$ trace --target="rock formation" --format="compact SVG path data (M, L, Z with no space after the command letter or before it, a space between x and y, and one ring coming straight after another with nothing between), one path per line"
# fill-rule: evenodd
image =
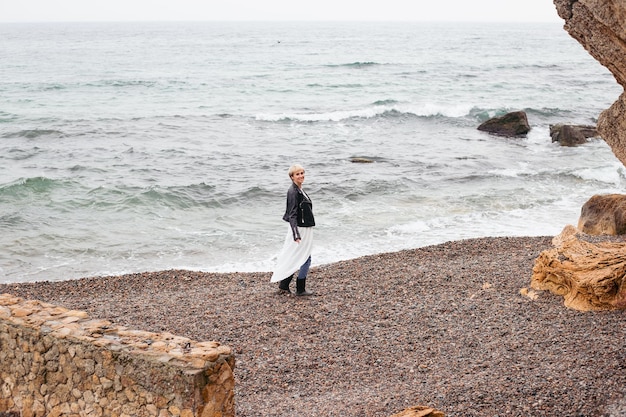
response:
M564 29L575 39L597 60L611 72L622 87L626 87L626 3L622 0L553 0L559 16L565 20ZM607 110L601 113L598 122L598 131L620 161L626 166L626 96L623 92L618 100Z
M607 195L594 195L583 205L578 223L578 230L586 234L593 235L621 235L626 234L626 195L620 194L609 194Z
M568 307L581 311L598 310L613 310L626 308L626 244L623 239L607 236L599 238L579 232L573 225L567 225L561 233L553 239L554 248L542 252L535 262L531 282L531 288L538 290L547 290L553 293L564 297L564 304Z
M478 130L485 131L497 135L509 137L516 137L525 136L530 130L530 126L527 119L526 113L522 111L508 113L500 117L495 117L484 122L478 126Z
M373 163L374 161L373 159L365 157L351 157L350 160L353 163Z
M626 230L623 208L626 196L593 196L583 207L577 228L569 225L553 240L554 248L541 253L535 262L531 283L532 289L547 290L564 297L565 306L580 310L601 310L626 309L626 240L623 234ZM626 3L622 0L553 0L558 12L565 21L564 27L571 36L580 42L593 57L610 70L620 85L626 87ZM623 92L617 101L600 115L597 127L599 133L622 163L626 166L626 96Z
M423 406L414 406L416 407L411 407L389 417L444 417L444 413L435 409L429 407Z
M550 135L552 139L552 142L559 142L560 145L565 146L574 146L586 143L588 138L597 137L598 135L597 130L595 126L581 125L555 124L557 125L550 125Z
M571 225L566 226L562 232L553 239L554 248L542 252L535 261L530 287L537 290L546 290L564 297L565 306L582 311L595 310L603 310L626 309L626 195L618 194L594 195L583 205L577 228Z

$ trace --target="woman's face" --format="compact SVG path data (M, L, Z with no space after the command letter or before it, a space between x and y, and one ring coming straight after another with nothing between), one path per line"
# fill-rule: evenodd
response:
M304 181L305 175L304 169L293 173L292 178L293 182L299 187L301 187Z

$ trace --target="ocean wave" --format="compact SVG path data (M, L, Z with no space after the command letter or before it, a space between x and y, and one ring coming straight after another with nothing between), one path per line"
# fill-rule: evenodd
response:
M18 213L8 213L0 215L0 226L3 230L7 230L18 225L23 224L24 220Z
M547 108L529 108L523 109L527 114L533 116L537 116L545 118L558 117L562 117L572 112L566 109L556 108Z
M472 107L467 116L472 119L482 122L492 118L502 116L509 112L518 111L523 111L530 116L536 116L544 118L557 117L570 113L569 110L558 108L519 108L519 109L508 107L490 108Z
M366 107L348 110L339 110L326 112L312 113L305 113L261 114L256 115L255 119L259 121L278 122L336 122L353 119L393 118L406 117L435 118L445 117L452 118L461 118L471 115L472 105L462 104L439 104L435 103L413 104L401 104L393 100L386 100L381 102L377 101L373 105Z
M0 112L0 123L9 123L13 122L17 119L17 115L14 114L1 111Z
M595 183L613 187L623 187L626 182L626 170L620 162L616 162L605 166L588 167L577 169L554 167L546 167L542 169L538 169L529 163L522 163L516 166L512 166L504 168L486 170L483 174L474 174L470 176L465 176L460 179L465 180L474 181L491 180L494 178L509 179L519 179L525 182L531 182L537 184L542 182L549 183L553 182L558 178L560 182L566 182L571 181L578 184L582 181L586 183Z
M68 86L63 84L48 84L41 88L44 91L52 91L63 90L68 88Z
M545 64L531 63L532 64L524 63L515 63L513 64L506 64L498 65L494 68L499 69L509 69L521 71L534 70L540 70L544 69L561 71L568 68L567 66L560 65L552 63Z
M117 187L113 188L105 187L100 187L90 190L82 203L103 209L113 208L117 211L150 212L159 207L180 210L189 209L195 207L216 207L221 206L215 195L215 186L204 183L183 186Z
M366 68L376 66L381 64L374 62L369 61L367 62L362 62L358 61L356 62L340 64L329 64L325 67L336 68L344 67L349 68L355 68L359 69L362 68Z
M85 208L101 211L113 210L119 212L129 211L135 213L153 213L159 209L184 210L198 208L225 208L262 201L273 201L276 197L275 193L259 186L244 187L239 190L221 191L214 185L202 182L188 185L164 186L102 186L91 188L76 180L56 179L41 176L21 179L0 186L0 201L11 202L15 207L33 202L54 206L61 211ZM72 170L85 168L81 166L74 166Z
M256 204L264 199L273 200L277 197L274 193L260 187L247 187L237 191L226 192L217 190L216 186L202 182L195 184L175 186L125 187L109 188L99 187L88 192L89 201L85 200L84 203L107 209L114 206L115 211L152 212L156 209L163 208L177 210L226 208L249 203L253 200Z
M612 186L623 187L626 182L626 172L624 166L618 162L605 166L585 168L579 169L572 172L571 175L582 180L606 184Z
M41 153L41 149L38 147L33 147L32 149L28 149L14 148L8 149L3 156L5 160L6 159L16 161L20 161L28 159L33 157Z
M521 111L528 112L528 109L525 109L506 107L490 108L472 107L468 113L468 117L469 117L478 121L483 122L489 119L502 116L510 112Z
M97 82L92 82L87 84L87 86L92 87L100 87L104 86L117 87L153 87L159 84L155 81L142 80L132 79L128 80L118 79L112 79L110 80L101 80Z
M4 138L19 138L34 139L45 136L49 136L64 137L64 133L62 131L51 129L26 129L13 132L4 133L1 137Z
M365 88L364 87L364 85L360 83L350 83L330 84L326 84L314 83L312 84L307 84L308 89L309 88L318 88L341 89L351 89L356 90Z
M38 195L47 193L58 187L62 187L67 182L62 180L57 180L39 176L41 177L22 178L4 185L0 185L0 197L17 197L36 194Z
M378 100L373 103L374 106L385 106L394 105L398 103L398 101L391 99L387 99L385 100Z

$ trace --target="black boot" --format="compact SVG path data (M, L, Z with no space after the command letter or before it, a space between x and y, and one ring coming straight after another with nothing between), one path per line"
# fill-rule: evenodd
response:
M292 280L294 276L295 275L292 275L287 278L284 279L279 282L279 289L281 292L290 293L291 293L290 289L289 288L290 283Z
M304 279L298 279L300 278L296 279L296 295L299 296L309 296L313 294L312 292L306 291L305 286L306 282L306 278Z

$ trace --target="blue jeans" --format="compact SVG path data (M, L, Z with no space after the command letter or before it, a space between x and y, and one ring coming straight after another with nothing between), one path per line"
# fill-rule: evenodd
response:
M309 256L305 263L301 266L299 270L297 279L301 280L306 278L310 267L311 261L311 256Z

